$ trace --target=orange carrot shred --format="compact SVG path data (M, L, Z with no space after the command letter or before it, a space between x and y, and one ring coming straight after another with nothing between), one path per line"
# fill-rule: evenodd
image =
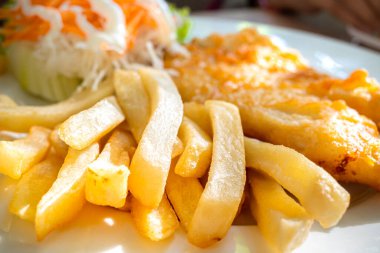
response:
M50 22L37 16L27 16L20 7L12 9L4 8L0 10L0 19L6 19L4 26L0 30L0 35L5 36L4 46L19 41L36 41L47 34L50 29ZM71 35L84 39L86 38L86 34L81 29L76 20L76 13L69 10L61 10L60 8L64 3L71 7L76 6L82 9L82 13L86 18L88 22L92 24L95 28L100 30L104 29L106 19L98 13L92 10L89 0L31 0L31 5L37 5L58 10L61 16L63 27L61 33ZM127 50L133 47L140 27L157 28L158 24L145 7L139 4L134 0L113 0L123 12L125 16L125 21L127 32Z

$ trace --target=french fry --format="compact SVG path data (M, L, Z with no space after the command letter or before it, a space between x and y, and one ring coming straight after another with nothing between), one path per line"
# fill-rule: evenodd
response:
M150 103L148 94L142 82L140 75L135 71L131 71L117 70L114 74L114 85L117 99L124 113L130 129L135 139L139 142L144 131L149 121L150 115L150 109L151 105ZM174 144L172 154L172 158L176 157L183 152L183 145L180 139L177 138Z
M210 117L204 105L194 102L185 102L184 105L184 115L200 126L209 136L212 136L212 130Z
M175 173L181 176L186 177L202 177L208 168L211 162L212 148L212 142L209 136L196 124L186 117L184 117L178 133L179 138L185 143L185 147L183 152L179 159L175 168Z
M85 188L86 200L93 204L105 206L111 206L116 208L120 208L124 206L128 190L128 177L130 173L128 168L130 161L128 150L131 146L136 146L135 142L131 134L119 130L115 130L106 144L98 158L94 162L89 165L86 180Z
M130 169L131 173L129 179L129 189L135 198L136 198L143 204L149 207L157 207L161 200L165 190L165 186L168 173L170 167L171 157L178 130L182 120L183 108L181 98L172 80L166 73L150 69L142 69L140 73L142 80L151 100L152 113L149 121L144 131L135 153L132 159Z
M166 186L166 191L168 198L176 213L185 231L188 231L189 227L200 198L203 192L203 188L197 178L185 178L178 175L174 173L174 167L170 170Z
M17 106L17 104L13 99L8 96L1 94L0 95L0 107L13 107Z
M9 131L0 130L0 141L11 141L19 139L26 138L28 134L26 133L21 133Z
M188 231L188 238L190 242L200 247L204 247L208 246L224 237L232 223L238 210L242 197L245 185L246 177L244 146L244 138L241 121L238 108L234 105L225 102L217 101L207 101L205 105L210 114L214 136L213 137L213 149L212 160L209 172L208 181L203 192L196 209Z
M247 167L254 168L263 172L272 177L297 198L309 214L314 218L325 228L333 226L339 221L346 210L349 204L350 195L344 188L337 183L335 179L322 168L310 161L306 157L294 150L283 146L266 143L250 138L245 138L246 163Z
M172 159L175 158L183 153L184 149L183 142L177 137L175 140L174 145L173 143L173 148L171 157Z
M140 76L137 71L130 71L118 70L114 72L114 85L116 96L121 108L124 113L130 129L135 139L139 142L145 128L149 121L150 113L150 104L148 95L145 89Z
M247 185L246 185L244 190L242 196L241 200L239 204L238 210L235 216L235 220L233 221L235 221L237 217L241 214L246 202L247 198L247 194L248 190L247 189Z
M109 96L113 93L113 87L108 80L100 85L98 89L94 91L90 88L88 88L76 93L66 100L52 105L42 106L27 106L5 107L0 107L0 129L19 132L27 132L33 126L43 126L48 128L52 128L65 120L72 115L90 107L103 98Z
M35 220L35 228L38 240L42 239L50 232L61 225L71 220L82 208L85 202L85 182L88 165L96 159L99 153L99 145L96 142L85 149L79 151L69 147L68 153L55 181L50 189L42 198L38 204Z
M49 189L55 180L63 161L63 158L55 155L49 155L46 159L35 165L21 177L17 184L16 189L9 207L9 211L17 216L22 219L34 222L37 205L42 197Z
M21 175L41 160L45 155L48 150L50 144L48 138L51 131L45 128L36 126L31 128L29 133L26 138L16 140L12 141L0 141L0 173L8 176L14 179L19 179Z
M249 180L251 188L251 196L250 203L251 211L257 222L259 228L264 237L272 246L277 252L290 252L299 246L307 237L313 221L308 213L292 198L284 190L275 180L263 174L255 172L257 173L249 173Z
M58 132L59 127L56 127L51 133L49 137L49 140L52 147L56 153L60 156L64 158L67 154L68 150L68 146L65 142L60 139Z
M123 206L118 208L117 209L124 212L131 212L132 206L132 201L133 197L132 194L127 193L127 196L125 202Z
M115 97L111 96L100 101L90 108L80 112L72 116L60 125L58 132L60 138L71 147L75 149L80 150L99 140L102 137L108 133L124 120L124 116L116 101Z
M179 225L178 219L169 202L165 194L164 193L162 200L156 208L150 208L143 205L136 199L132 198L131 212L134 223L137 229L141 235L153 241L160 241L172 236L177 229Z

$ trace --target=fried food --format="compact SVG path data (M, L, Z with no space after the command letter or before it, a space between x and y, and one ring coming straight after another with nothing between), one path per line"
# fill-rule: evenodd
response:
M86 200L93 204L105 206L111 206L117 208L123 207L125 203L128 191L128 177L130 173L128 168L130 161L128 150L132 147L136 145L134 140L131 134L123 132L119 130L115 130L112 134L99 156L95 161L88 165L88 169L86 177L85 190Z
M129 188L134 197L140 201L143 205L154 208L158 206L164 193L166 181L170 166L173 148L182 119L183 113L183 105L179 94L174 84L169 75L164 72L146 68L139 71L144 86L150 98L151 108L151 115L132 159L130 167Z
M188 231L190 224L203 191L203 187L202 186L197 178L188 178L182 177L178 175L174 172L174 167L176 163L172 161L173 165L169 173L166 186L166 191L168 198L176 213L179 219L181 224L186 231Z
M16 140L10 141L0 141L0 173L8 176L14 179L19 179L23 173L24 173L28 170L34 165L41 161L47 152L49 148L50 144L48 139L51 132L50 130L43 127L34 126L30 130L29 134L24 138Z
M184 117L178 133L179 138L185 143L185 147L183 153L179 158L175 168L175 173L181 176L186 177L194 177L198 178L202 177L208 168L211 162L212 148L212 142L209 136L195 123L186 117Z
M118 101L125 115L127 122L132 133L135 139L139 142L145 129L147 124L148 124L151 112L151 105L147 91L143 84L140 76L137 71L127 71L119 70L114 72L114 86ZM183 145L180 139L177 138L175 142L173 147L172 158L173 158L179 155L183 152Z
M175 158L180 155L184 152L184 146L182 141L177 137L175 140L174 145L173 143L173 148L171 156L172 159Z
M176 55L166 55L165 67L178 72L173 78L185 102L194 101L202 103L209 99L225 100L239 106L245 134L271 143L284 145L298 151L325 169L337 179L344 182L356 182L369 185L380 190L380 139L376 124L350 107L343 100L334 100L339 92L332 92L333 87L325 84L337 79L318 73L306 65L298 54L283 50L276 46L266 37L251 29L247 29L235 34L223 36L219 35L212 35L205 39L196 39L187 46L191 56L187 57ZM338 98L346 98L347 102L363 113L347 96L342 96ZM370 100L374 98L372 111L377 114L375 92ZM358 94L354 89L346 94ZM330 96L328 90L335 96ZM349 77L346 82L351 82Z
M270 88L283 88L281 79L285 79L291 73L308 70L308 67L298 53L281 50L274 45L268 37L259 34L256 30L251 29L247 29L240 32L223 36L215 34L203 39L195 39L186 46L189 52L189 56L184 56L177 54L167 54L165 60L165 67L178 72L172 76L184 101L185 102L194 101L203 103L207 98L224 99L232 99L241 93L250 93L251 90ZM298 84L301 87L303 83Z
M99 143L95 143L82 150L77 150L70 148L62 166L59 172L56 180L46 194L42 198L38 204L35 219L35 228L38 240L43 239L47 234L61 225L71 220L82 208L85 202L85 181L88 165L96 159L99 153Z
M21 133L9 131L0 130L0 141L11 141L24 138L27 136L27 133Z
M333 77L323 78L314 82L309 82L307 89L307 92L322 98L328 98L332 100L343 100L352 108L356 110L361 114L366 116L371 119L380 127L380 114L378 113L380 110L380 85L374 78L370 78L367 71L361 69L353 71L346 79L331 78ZM309 72L313 72L310 69ZM316 72L314 75L318 75Z
M139 142L145 128L149 121L150 113L150 104L148 95L145 89L140 76L137 71L125 71L119 70L114 72L114 86L118 101L124 113L130 129L135 139Z
M160 241L172 236L179 226L179 223L177 217L168 200L165 193L157 208L150 208L143 205L136 199L132 198L131 212L133 220L137 229L140 234L149 239L153 241Z
M42 197L50 188L53 183L56 179L58 173L63 161L62 157L50 154L46 159L35 165L28 171L24 174L18 182L11 202L9 207L9 211L22 219L34 222L37 206Z
M37 238L42 239L50 232L73 219L87 200L96 205L111 206L121 211L131 212L133 221L141 235L154 241L164 240L174 234L179 224L178 217L191 243L204 248L222 239L234 220L240 222L239 214L249 203L264 237L280 252L291 251L305 239L314 218L324 227L331 227L340 220L349 203L349 195L319 164L340 180L366 183L380 189L379 170L379 137L375 124L337 98L342 98L362 113L370 117L369 106L375 92L376 81L367 80L365 72L358 71L344 81L317 72L308 67L297 53L278 49L268 38L247 29L236 35L212 36L204 40L196 40L189 45L190 56L167 56L166 65L175 75L177 85L187 103L183 105L180 94L167 72L144 67L138 71L116 71L112 85L106 83L93 93L84 91L57 105L44 107L19 107L6 97L0 97L0 127L22 131L32 124L41 124L55 129L32 141L40 149L14 145L21 150L13 156L11 143L24 144L29 137L12 142L0 142L0 163L4 160L13 167L22 152L30 156L30 150L35 151L35 158L26 161L26 167L19 170L18 177L26 170L18 185L10 210L21 218L34 221ZM246 166L256 171L250 177L251 193L246 182ZM1 130L0 138L17 139L18 137ZM359 82L360 89L352 93L349 84ZM244 137L243 128L246 134L275 144ZM9 116L12 112L17 113L12 124ZM95 96L104 100L95 104ZM47 158L41 162L49 147ZM100 146L103 150L98 158Z
M114 96L111 96L103 99L90 108L82 111L69 117L66 121L61 124L58 130L59 137L67 144L71 147L78 150L84 149L104 136L122 122L125 118Z
M231 225L237 213L242 198L246 180L246 175L243 132L238 108L231 104L220 101L207 101L205 105L210 114L213 132L213 147L212 160L208 176L208 180L199 201L188 229L188 240L192 243L200 247L206 247L216 242L224 237Z
M82 91L76 93L66 100L55 104L44 106L24 106L4 107L0 106L0 129L19 132L27 132L33 126L43 126L48 128L52 128L61 123L72 115L90 107L103 98L112 95L113 91L113 87L109 81L104 81L95 92L90 88L83 89Z
M211 121L208 113L207 110L204 105L199 103L193 102L188 102L184 103L184 115L193 121L199 126L210 136L212 136L212 134Z
M348 207L350 196L348 192L341 186L336 181L331 175L301 154L294 150L281 145L274 145L269 143L265 143L251 138L246 137L244 141L245 142L246 162L247 167L256 169L267 174L272 177L280 184L297 198L308 213L320 223L325 229L334 226L341 218Z
M251 171L248 175L251 188L250 195L250 205L251 211L257 222L258 226L264 237L278 252L290 252L299 246L308 236L310 228L313 223L313 220L303 207L287 194L280 184L265 174Z
M56 154L64 158L67 155L68 149L69 146L63 141L60 139L59 134L59 126L58 126L54 128L49 137L49 139L51 146Z

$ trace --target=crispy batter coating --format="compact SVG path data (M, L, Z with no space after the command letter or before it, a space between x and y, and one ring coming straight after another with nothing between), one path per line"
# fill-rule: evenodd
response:
M346 182L357 182L369 185L380 190L380 142L378 129L374 121L380 123L380 86L375 80L368 78L368 74L362 70L355 71L346 79L340 79L319 73L308 66L297 52L281 49L275 45L265 36L258 34L254 29L247 29L235 34L225 35L212 35L204 39L194 39L187 47L190 53L189 57L167 54L165 61L166 68L173 69L176 73L173 77L184 101L196 101L202 103L208 99L218 99L231 102L239 106L245 134L276 144L281 144L295 149L323 167L337 179Z

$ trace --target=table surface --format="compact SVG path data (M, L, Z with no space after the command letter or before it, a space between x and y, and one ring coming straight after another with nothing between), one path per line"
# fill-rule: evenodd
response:
M204 16L217 17L229 19L236 19L249 21L292 28L306 31L316 33L338 39L355 44L356 44L346 30L346 26L341 22L333 17L325 13L314 14L310 15L298 15L292 16L264 10L255 8L245 8L243 9L225 9L214 11L195 12L194 16Z

